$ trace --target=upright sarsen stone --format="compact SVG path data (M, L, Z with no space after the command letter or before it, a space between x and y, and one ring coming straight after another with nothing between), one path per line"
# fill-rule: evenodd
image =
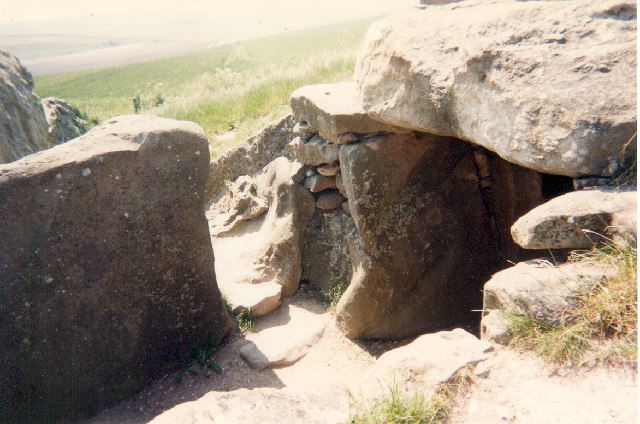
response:
M124 116L111 119L80 138L0 167L0 399L0 422L48 422L85 416L142 388L146 382L189 359L193 347L219 341L232 326L216 284L213 255L203 204L209 165L209 150L204 132L196 124L146 116Z

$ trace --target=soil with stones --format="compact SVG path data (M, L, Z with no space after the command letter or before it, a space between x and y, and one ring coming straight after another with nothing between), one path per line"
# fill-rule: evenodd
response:
M198 399L211 391L228 392L244 388L251 389L261 388L314 389L321 393L336 393L321 400L328 405L313 405L320 408L337 402L348 403L350 399L336 399L345 396L342 388L357 383L382 353L412 341L392 342L354 342L346 338L335 326L333 313L301 291L295 295L284 300L283 305L271 314L258 318L254 331L244 334L236 328L224 341L212 358L223 370L220 375L196 366L188 370L177 371L154 382L135 396L99 414L85 423L92 424L146 424L159 414L180 404ZM566 376L556 375L540 359L497 346L490 359L478 365L475 379L470 389L456 400L456 405L448 422L452 424L517 423L629 423L637 421L637 401L638 397L636 373L627 369L615 370L600 368L587 372L573 372ZM328 323L322 337L310 350L308 354L290 366L261 370L252 369L239 355L239 349L254 340L262 331L279 326L290 326L292 333L305 325L304 317L309 314L324 316Z

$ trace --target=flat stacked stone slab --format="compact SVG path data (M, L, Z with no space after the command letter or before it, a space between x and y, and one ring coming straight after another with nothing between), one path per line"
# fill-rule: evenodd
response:
M635 160L637 150L635 139L627 146L637 129L637 9L636 2L580 0L553 2L469 0L455 4L408 9L375 24L370 28L357 62L355 75L365 112L375 120L410 129L459 138L484 146L510 162L542 172L573 177L585 175L610 175L626 162Z
M291 94L290 102L294 116L300 121L304 121L316 130L324 138L340 144L357 141L357 137L338 137L348 133L359 133L364 134L382 132L408 132L402 129L376 121L367 115L362 106L357 87L352 83L344 82L342 83L309 85L297 89Z

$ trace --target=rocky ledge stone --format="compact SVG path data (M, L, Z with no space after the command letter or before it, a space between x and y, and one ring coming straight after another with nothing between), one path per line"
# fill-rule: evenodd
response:
M292 329L286 325L274 327L263 330L250 340L248 344L240 348L240 355L252 368L261 369L290 365L306 355L313 345L317 343L323 335L326 325L325 318L307 312L305 325Z
M294 137L293 132L295 120L291 114L281 119L273 122L261 129L258 134L220 154L211 160L211 172L207 187L207 198L213 197L218 198L226 192L225 181L235 181L239 176L255 174L272 161L281 156L286 156L286 150L289 143Z
M637 103L636 2L620 0L580 0L549 2L504 0L498 1L470 0L455 4L406 10L373 25L368 32L355 72L365 111L374 119L390 124L436 134L453 136L476 143L496 152L510 162L543 172L574 177L585 175L612 175L619 162L636 157L636 141L627 147L623 158L618 157L637 129Z
M308 122L322 137L330 140L335 143L357 142L357 137L350 136L339 138L340 135L348 133L407 132L406 130L375 121L367 115L362 106L357 88L353 83L344 82L342 83L310 85L299 88L292 93L290 102L294 116L299 120Z
M584 293L616 271L610 267L596 263L567 263L555 266L546 260L533 260L520 263L515 266L497 273L484 285L483 311L498 310L514 314L528 314L541 321L550 324L561 322L563 311L575 305L577 296Z
M138 115L113 118L79 138L0 167L0 332L3 336L0 370L0 422L70 422L93 413L140 390L150 379L161 376L188 358L192 347L220 340L232 326L216 284L213 253L204 213L204 190L209 168L208 142L201 128L193 123Z
M530 211L515 222L511 229L512 236L516 243L527 249L560 249L565 248L576 249L593 247L596 243L613 239L627 240L631 238L636 239L637 217L637 192L618 192L602 190L583 190L562 195Z
M375 398L387 393L391 387L397 389L399 394L433 391L440 384L445 382L455 375L458 371L466 366L474 365L489 358L489 354L493 349L490 343L481 340L461 329L456 329L421 336L408 345L394 349L381 355L374 366L363 376L362 383L352 391L356 398L363 400Z
M49 144L54 145L60 144L80 136L88 131L88 123L76 116L71 106L63 100L52 97L48 97L41 100L42 107L44 111L48 125Z
M33 80L31 74L20 62L17 58L8 52L0 49L0 163L8 163L49 147L47 128L47 122L38 98L34 92Z
M298 162L290 161L285 157L279 157L253 176L243 176L231 185L228 191L215 203L207 211L216 261L216 275L221 286L236 284L254 284L266 282L274 282L283 286L282 295L287 296L295 292L299 284L301 269L300 237L315 209L313 197L310 192L295 181L303 174L304 167Z

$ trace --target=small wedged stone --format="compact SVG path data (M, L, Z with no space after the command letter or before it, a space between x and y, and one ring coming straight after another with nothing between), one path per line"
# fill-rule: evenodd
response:
M329 164L338 161L340 145L331 143L316 134L312 139L305 143L300 137L297 137L290 142L289 146L289 150L295 159L306 165L313 166L319 166L325 164Z
M332 190L328 190L321 193L316 201L316 208L326 211L333 210L341 208L342 203L345 199L338 191Z
M317 193L329 189L336 189L336 184L335 177L329 177L319 174L306 178L304 182L304 186L309 189L313 193Z
M356 85L350 82L310 85L295 89L290 98L290 103L294 116L299 120L308 122L313 128L317 129L320 136L338 144L355 142L359 139L352 134L341 138L338 136L349 133L394 132L403 133L409 131L404 129L373 120L364 110L361 103Z
M340 171L340 166L339 162L335 162L337 163L323 165L318 167L317 169L318 173L325 176L330 177L336 176Z

